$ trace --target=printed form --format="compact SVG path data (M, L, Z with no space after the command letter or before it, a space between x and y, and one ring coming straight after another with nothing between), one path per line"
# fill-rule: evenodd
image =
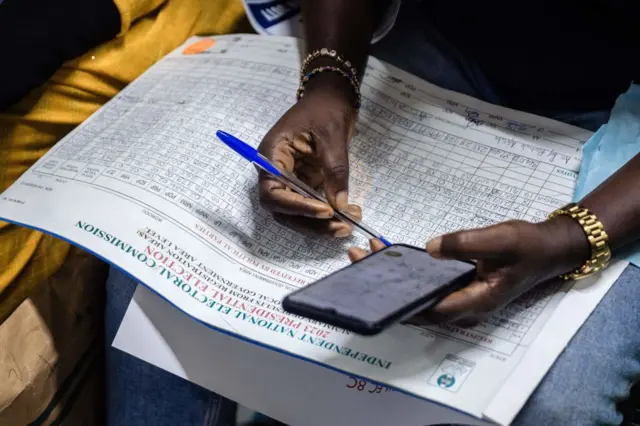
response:
M401 325L374 339L360 338L341 330L283 313L279 302L288 293L348 264L346 248L354 244L365 245L365 239L357 236L345 241L299 233L277 223L258 203L255 169L217 140L215 133L220 128L256 146L273 123L295 102L299 57L297 41L285 37L219 36L212 47L198 54L180 48L162 60L66 137L0 197L0 218L53 233L84 247L120 267L188 315L215 328L300 357L481 416L569 291L569 287L551 286L531 292L473 329L444 326L421 329ZM362 84L363 101L356 135L350 146L351 200L363 206L364 219L392 241L422 246L430 237L461 229L484 226L510 219L539 220L571 200L581 157L581 147L591 133L560 123L490 105L436 87L372 58ZM565 315L578 316L580 326L593 308L579 308Z

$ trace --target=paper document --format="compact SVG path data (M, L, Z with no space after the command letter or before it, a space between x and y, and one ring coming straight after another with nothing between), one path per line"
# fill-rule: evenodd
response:
M492 424L438 404L407 396L388 387L326 369L219 333L192 320L164 302L149 290L140 286L136 291L114 341L114 346L161 368L291 426L324 426L329 425L374 426L421 426L451 424L471 426Z
M388 387L352 376L340 374L309 363L226 336L190 319L143 287L139 286L121 324L113 344L117 348L291 426L323 426L329 424L339 426L418 426L452 424L459 425L493 424L488 420L475 419L456 410L439 404L405 395ZM484 415L498 423L507 425L518 411L539 379L550 367L559 351L566 345L567 337L573 334L581 324L581 319L568 319L565 312L573 312L576 306L594 305L625 266L624 262L613 265L604 275L605 285L596 285L592 282L583 282L576 292L564 298L560 306L545 325L516 368L502 386ZM318 409L319 400L324 409Z
M295 102L299 59L297 42L289 37L223 36L200 54L181 48L161 60L53 148L0 197L0 218L53 233L84 247L125 270L188 315L219 330L279 351L453 407L480 418L563 299L573 295L568 286L540 287L472 329L444 326L421 329L401 325L375 338L362 338L334 328L283 313L279 301L288 293L348 264L346 247L367 242L358 236L346 241L301 234L279 224L259 205L256 188L257 171L215 138L215 131L222 129L256 146L270 127ZM372 58L362 86L363 101L356 135L350 146L352 202L363 205L364 220L394 242L423 245L430 237L459 229L483 226L510 219L543 220L549 212L571 200L580 162L580 148L591 133L567 125L494 106L438 88ZM583 323L595 302L560 314ZM601 280L593 285L610 286L610 280ZM595 291L591 296L596 303L601 296Z

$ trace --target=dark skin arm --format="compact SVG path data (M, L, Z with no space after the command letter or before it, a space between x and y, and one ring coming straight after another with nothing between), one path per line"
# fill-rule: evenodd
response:
M640 155L636 155L629 162L582 200L581 204L593 212L601 221L609 237L610 246L614 251L630 243L637 241L640 237Z
M341 237L349 235L352 230L350 226L333 218L333 208L344 209L357 217L361 217L360 207L348 203L348 185L349 167L347 146L355 127L356 116L354 92L347 78L334 73L326 72L313 77L306 86L304 98L287 111L267 134L260 145L260 152L277 166L286 171L294 174L314 188L323 186L330 205L306 198L290 190L278 181L263 173L259 181L259 191L262 204L276 214L288 216L288 224L302 226ZM302 8L305 31L306 51L311 52L323 48L336 51L355 66L361 79L368 56L369 48L374 31L385 10L386 0L306 0ZM321 56L309 64L308 71L323 65L339 65Z
M355 125L356 112L353 106L353 93L346 79L330 73L322 73L309 82L304 98L289 110L265 137L260 147L261 153L285 170L296 174L313 187L324 186L330 206L294 193L263 174L260 178L260 195L263 205L277 214L289 216L289 224L301 225L339 236L346 236L352 231L348 225L332 219L334 208L345 209L358 218L361 214L360 207L348 204L348 161L347 146ZM472 323L510 302L535 286L581 266L589 256L589 247L581 227L569 217L560 217L541 223L511 221L481 229L457 232L434 239L427 244L427 249L433 256L477 261L477 278L468 286L446 298L431 313L415 318L417 323L450 321ZM302 3L306 32L307 51L323 48L334 49L355 65L362 76L368 53L370 40L384 9L382 0L308 0ZM640 237L640 207L640 158L636 157L612 178L583 200L582 204L594 212L604 224L614 250ZM353 260L368 255L363 249L351 249L350 255ZM309 68L328 64L325 59L317 59ZM372 250L382 249L382 243L372 240Z
M323 48L334 49L353 64L360 73L358 77L361 78L366 63L373 34L384 12L384 7L388 2L380 0L353 0L349 1L337 0L305 0L302 4L302 14L305 25L305 40L307 53ZM319 59L310 64L310 69L325 61ZM336 62L327 62L331 65L336 65Z
M493 311L507 304L535 286L581 266L590 256L588 242L580 225L571 218L562 216L536 224L522 221L511 221L480 229L456 232L436 238L427 244L427 251L435 257L477 261L477 277L469 286L448 296L432 311L416 317L412 322L418 324L454 321L466 325L480 321ZM614 252L628 244L640 239L640 160L639 154L579 203L590 210L599 218L608 234L610 247ZM362 249L352 248L349 253L352 260L358 260L368 254ZM384 247L381 242L375 240L371 242L372 250L377 251Z

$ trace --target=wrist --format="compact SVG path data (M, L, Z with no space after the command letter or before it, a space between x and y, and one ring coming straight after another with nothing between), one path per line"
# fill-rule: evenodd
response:
M549 249L548 254L556 267L557 271L554 270L554 275L560 275L578 269L589 259L591 255L589 242L581 226L577 221L570 217L565 215L561 215L556 217L549 219L539 224L549 244Z
M357 101L357 97L356 92L349 78L334 72L322 72L312 76L305 85L304 92L306 97L318 93L328 94L338 98L350 107L354 109ZM329 61L325 58L318 58L310 63L306 71L309 72L318 67L327 66L336 66L333 62Z

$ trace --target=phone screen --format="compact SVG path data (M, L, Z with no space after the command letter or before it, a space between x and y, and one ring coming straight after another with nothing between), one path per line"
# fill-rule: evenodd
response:
M287 305L302 305L314 311L354 320L359 323L376 324L401 312L417 308L416 304L424 303L461 277L475 268L473 264L452 260L441 260L433 258L425 250L403 245L396 245L386 248L366 258L328 276L288 296Z

